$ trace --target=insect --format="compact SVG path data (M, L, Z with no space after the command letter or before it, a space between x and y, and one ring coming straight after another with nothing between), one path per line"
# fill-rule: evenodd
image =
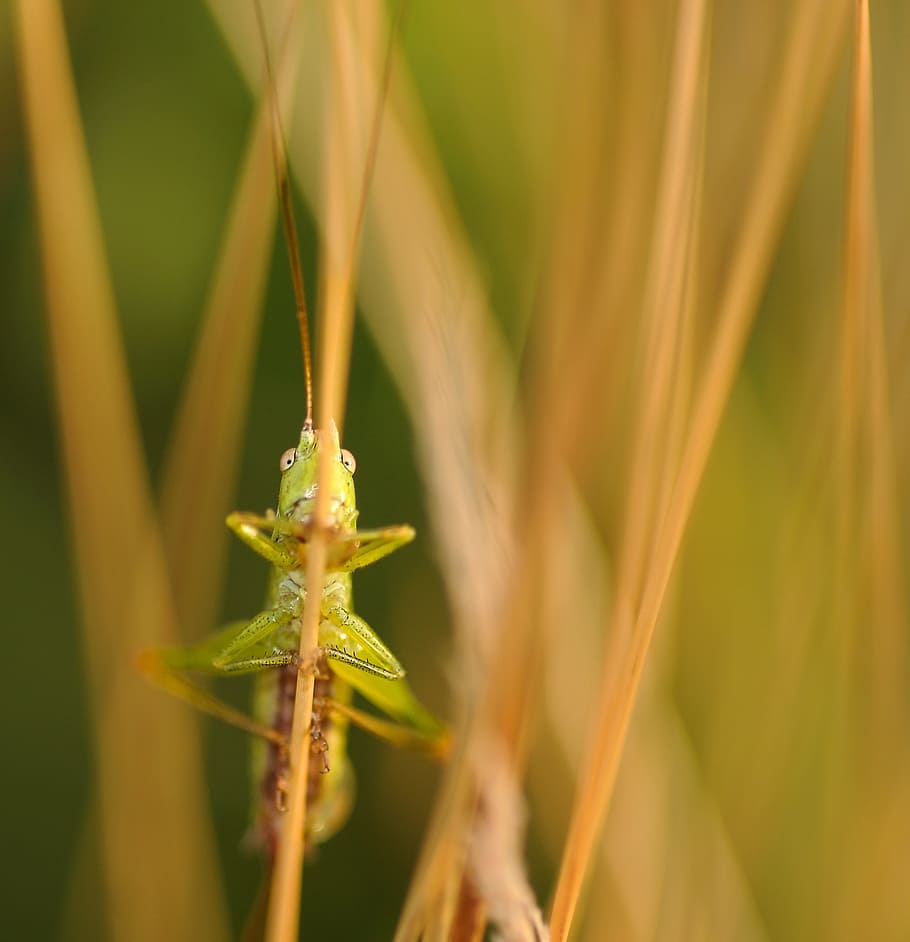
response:
M254 802L253 837L271 859L279 842L289 770L289 741L299 670L315 674L307 787L306 843L310 847L331 837L345 821L351 807L353 776L345 745L350 724L359 726L391 742L442 758L448 749L447 729L419 702L406 681L403 667L366 621L352 610L351 573L380 559L414 539L414 530L406 524L358 531L353 455L341 446L334 422L328 428L314 429L306 311L283 144L270 65L266 56L274 118L273 135L277 180L302 333L307 391L307 416L296 444L280 457L281 480L276 511L263 514L236 512L229 515L226 523L243 542L272 566L264 609L248 621L231 624L196 645L143 651L139 667L158 685L195 706L257 736L253 759ZM321 485L329 489L328 559L319 602L318 648L310 662L303 663L298 652L306 591L307 543L312 530L318 488L317 471L323 451L330 455L328 480ZM188 678L192 672L225 676L255 674L252 717L233 709ZM355 690L386 717L362 711L351 703Z
M226 523L245 544L272 565L264 610L248 621L229 625L197 645L146 651L142 667L160 685L203 709L260 737L254 757L254 779L260 783L255 810L255 836L271 854L278 838L287 770L288 745L298 669L315 671L316 679L310 749L314 756L309 765L307 843L318 843L330 837L343 823L350 808L352 775L346 751L347 725L354 723L396 744L443 756L447 742L446 729L419 702L405 680L403 667L368 624L352 610L351 573L375 562L414 539L414 529L405 525L358 531L353 454L341 448L336 427L318 431L305 423L296 446L283 452L277 512L272 514L231 513ZM330 479L332 528L328 563L320 603L319 649L313 663L301 664L298 652L300 623L306 597L305 582L307 540L317 493L316 475L321 448L332 454ZM185 671L225 675L255 674L254 717L245 717L184 679ZM387 720L352 707L351 694L355 690L392 719Z

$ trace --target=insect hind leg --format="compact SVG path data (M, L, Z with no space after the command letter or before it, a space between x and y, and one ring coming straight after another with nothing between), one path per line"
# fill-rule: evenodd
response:
M321 697L314 699L323 713L334 714L344 717L355 726L397 747L419 752L444 761L448 756L450 749L450 737L447 731L434 735L427 734L405 725L379 717L345 703L340 702L329 697Z
M182 659L186 659L185 652L193 649L151 649L142 650L136 657L136 668L151 682L165 691L186 703L212 716L255 736L262 738L282 748L287 748L287 742L281 734L231 706L198 685L187 679L173 663L170 656L177 652L182 652Z

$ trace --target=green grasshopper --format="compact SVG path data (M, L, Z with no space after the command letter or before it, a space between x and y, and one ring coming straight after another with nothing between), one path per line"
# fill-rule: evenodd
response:
M227 524L246 545L272 565L265 608L249 621L231 624L196 645L145 651L140 658L140 668L156 684L201 709L257 736L253 760L254 800L254 837L272 859L279 840L289 766L289 742L299 670L315 673L307 789L306 843L309 847L330 838L343 824L351 806L353 777L346 751L347 728L353 723L391 742L443 758L448 751L448 732L419 702L405 680L402 665L367 623L353 611L351 573L380 559L414 539L414 529L405 525L358 531L353 455L341 447L334 421L326 430L312 427L312 388L306 308L280 120L261 12L257 4L272 103L276 177L301 330L307 393L307 417L296 446L285 451L280 458L281 481L276 512L263 515L238 512L228 515ZM299 653L301 622L306 596L307 545L316 505L317 470L323 448L331 455L327 486L330 491L328 558L321 594L318 646L311 663L302 663ZM252 717L235 710L186 678L187 672L228 676L254 673L255 685ZM389 717L385 719L351 706L354 690Z
M247 622L232 624L194 646L146 651L141 664L146 674L166 689L208 712L258 735L262 739L254 756L254 780L259 782L255 813L255 837L273 854L279 834L288 756L288 745L298 669L316 672L313 718L310 731L312 759L309 765L307 832L308 845L325 841L344 823L351 804L352 775L346 753L347 729L350 721L394 743L442 757L447 749L447 730L419 702L404 679L404 668L365 620L354 613L351 598L351 572L377 561L413 539L415 530L405 525L358 531L353 454L340 447L337 429L317 430L305 423L297 446L284 452L279 462L282 474L276 514L231 513L226 522L240 539L273 566L264 610ZM302 664L298 652L301 618L306 597L305 582L307 539L315 506L319 452L326 447L331 453L331 529L328 561L320 605L319 648L312 664ZM253 719L244 716L183 678L187 671L223 675L256 674ZM351 707L352 689L392 718L392 722Z

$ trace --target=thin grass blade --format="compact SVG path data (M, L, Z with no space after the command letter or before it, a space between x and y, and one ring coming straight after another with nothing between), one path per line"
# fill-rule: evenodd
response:
M705 373L697 394L679 473L650 557L640 605L631 611L630 642L619 662L611 657L605 668L602 697L591 755L580 789L554 897L552 924L553 938L562 940L568 936L591 851L608 805L641 672L695 494L736 371L785 208L792 192L820 103L830 81L833 63L842 35L844 9L838 6L835 17L829 5L806 4L797 9L766 138L772 144L761 160L751 202L744 215L745 223L735 252L729 281L720 300L718 325Z
M198 342L167 457L162 486L162 514L166 545L180 621L191 637L198 637L213 627L219 595L229 534L223 522L234 487L259 328L274 231L276 199L272 165L271 125L268 104L262 104L255 115ZM286 100L296 74L296 49L287 43L278 74L279 99Z
M138 646L174 636L174 619L161 542L154 515L119 334L59 6L50 0L17 4L22 95L28 126L50 328L51 353L82 608L94 730L97 740L97 801L109 918L114 938L136 940L227 938L227 925L208 822L196 729L184 710L152 704L153 694L132 669L132 655ZM135 864L139 855L158 877L154 882Z

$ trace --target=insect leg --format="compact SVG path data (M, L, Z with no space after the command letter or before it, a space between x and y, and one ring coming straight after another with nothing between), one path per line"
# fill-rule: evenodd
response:
M278 654L248 659L255 662L255 666L245 660L238 660L237 655L247 651L263 640L276 629L290 623L297 614L293 608L278 606L261 612L252 619L224 645L212 661L215 667L227 671L236 672L246 669L253 669L257 667L276 666L290 661L284 660L273 660Z
M415 531L410 525L397 525L371 530L359 530L349 534L340 534L334 537L330 554L329 567L340 571L349 572L374 563L414 539ZM332 562L335 556L339 557L337 563Z
M187 661L186 652L193 649L146 649L137 656L137 667L144 676L164 690L203 712L256 736L263 738L284 748L287 744L283 736L273 729L260 723L211 694L201 687L186 679L170 661L169 654L180 652L180 660L184 665ZM212 670L210 662L207 669Z
M263 528L273 526L275 522L272 518L246 513L234 512L227 517L226 522L229 528L252 550L272 564L283 569L292 569L298 565L298 556L294 551L275 543L271 536L264 533Z
M399 661L383 643L365 620L340 605L335 605L323 611L329 622L323 621L320 631L320 645L327 658L341 661L366 672L390 680L401 678L405 672Z
M448 735L445 726L422 705L404 678L390 679L377 674L370 675L360 667L355 668L345 663L334 663L333 670L340 678L349 684L372 705L400 724L406 726L426 738L435 740Z
M447 759L450 748L450 738L447 730L435 735L423 733L411 727L381 718L330 698L319 698L321 709L346 717L353 724L382 740L398 747L420 752L441 760Z
M236 511L227 518L227 524L245 544L271 563L284 569L301 568L306 565L306 545L307 527L297 521ZM332 534L327 569L331 571L350 572L376 562L412 540L415 535L414 529L406 524L375 529ZM297 539L297 543L289 546L277 544L273 537L273 532Z

